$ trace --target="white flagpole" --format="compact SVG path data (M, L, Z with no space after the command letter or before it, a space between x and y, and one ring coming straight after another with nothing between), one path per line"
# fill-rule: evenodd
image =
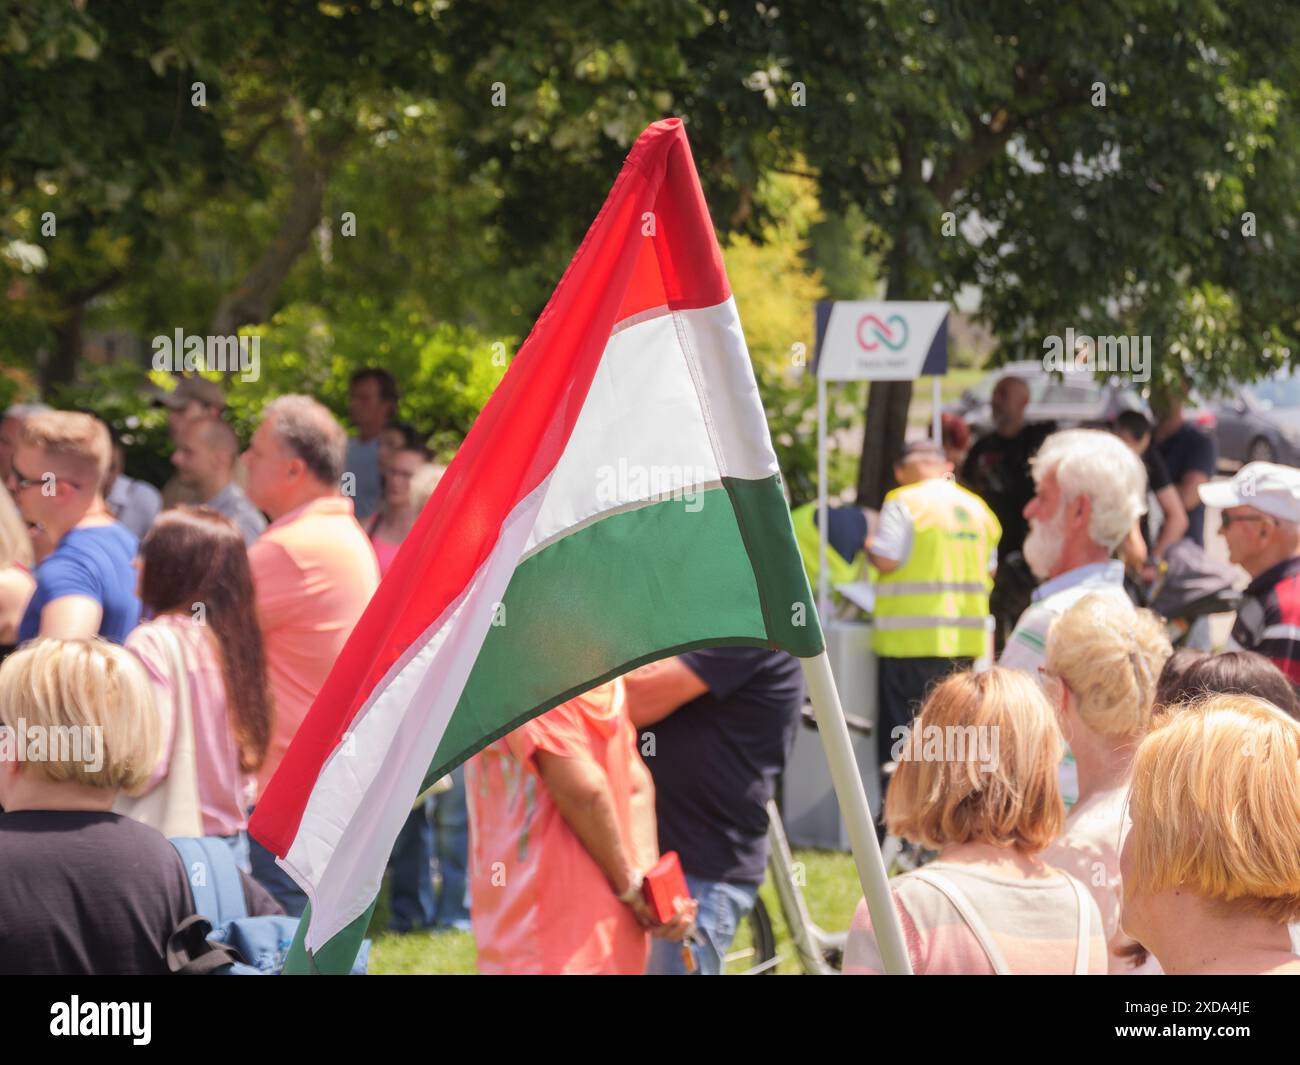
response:
M860 881L869 910L874 934L887 973L894 975L912 975L912 970L891 893L864 787L852 749L846 722L827 654L824 650L817 657L800 659L829 766L834 787L845 823Z
M818 528L818 569L817 608L820 617L828 617L830 610L829 576L827 562L828 525L827 420L827 394L825 378L819 375L817 379L818 480L817 522Z

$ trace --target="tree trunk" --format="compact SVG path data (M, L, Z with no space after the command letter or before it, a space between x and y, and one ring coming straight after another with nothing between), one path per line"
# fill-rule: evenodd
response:
M903 447L914 383L909 381L878 381L870 383L866 404L863 449L860 457L857 493L857 505L879 509L887 492L896 486L893 474L893 466ZM886 300L908 299L909 278L908 242L901 232L887 258L887 277Z
M48 396L52 387L71 383L75 377L82 344L82 331L85 306L84 302L77 301L69 303L55 330L56 342L54 348L40 364L38 377L41 396Z
M329 176L342 144L321 149L311 144L305 119L294 106L285 122L291 162L289 198L283 210L279 227L268 246L236 287L222 297L210 321L209 330L213 336L233 336L242 325L264 322L270 317L279 291L298 257L308 248L312 234L320 223Z

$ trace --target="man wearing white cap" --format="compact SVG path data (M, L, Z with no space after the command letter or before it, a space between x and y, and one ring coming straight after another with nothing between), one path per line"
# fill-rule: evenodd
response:
M1205 506L1222 509L1220 529L1229 550L1230 560L1245 569L1252 579L1237 613L1230 640L1239 648L1258 652L1269 658L1296 685L1300 685L1300 469L1264 462L1253 462L1242 467L1231 481L1200 485L1198 492Z

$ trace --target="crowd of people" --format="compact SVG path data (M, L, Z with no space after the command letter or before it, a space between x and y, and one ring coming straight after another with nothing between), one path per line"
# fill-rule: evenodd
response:
M935 856L891 883L913 969L933 973L1293 972L1300 913L1300 705L1300 471L1253 462L1228 483L1209 484L1200 440L1174 407L1156 425L1125 415L1111 432L1028 426L1025 382L1006 377L993 392L994 431L971 447L963 425L945 422L944 447L919 441L904 450L879 516L847 511L831 516L837 581L858 554L876 589L873 645L880 667L876 730L885 792L881 828ZM0 715L10 753L0 764L0 925L0 970L11 972L166 972L168 938L195 909L183 865L164 837L215 837L238 865L250 913L302 914L305 894L247 830L249 816L442 473L415 427L398 420L399 387L387 370L364 368L350 380L348 432L325 406L303 394L269 402L242 454L218 384L188 377L164 395L175 473L160 489L128 476L114 432L90 413L13 406L0 421ZM481 972L717 974L766 874L768 807L792 747L805 696L798 660L771 648L702 648L641 667L572 698L497 740L416 801L390 858L390 930L473 929ZM1148 576L1178 542L1203 535L1205 504L1220 510L1230 556L1252 576L1226 654L1172 647L1162 620L1132 603L1125 577ZM644 875L668 852L676 852L691 897L667 920L653 914L642 891ZM856 912L843 964L846 972L885 971L866 903ZM978 737L962 756L899 736ZM84 738L76 750L42 739L39 757L12 752L54 733ZM794 517L801 546L816 532L806 511ZM1145 521L1150 492L1163 520Z

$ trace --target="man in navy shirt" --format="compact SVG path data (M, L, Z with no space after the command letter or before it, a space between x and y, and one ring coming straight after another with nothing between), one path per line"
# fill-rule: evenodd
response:
M140 610L132 561L138 546L134 536L114 520L101 492L111 459L110 433L102 422L88 414L54 411L29 416L24 422L7 483L32 537L38 564L35 573L37 585L19 627L19 643L41 635L69 639L99 636L121 643L138 622Z
M1217 451L1214 438L1183 419L1182 399L1176 396L1153 401L1153 410L1159 419L1154 432L1154 445L1164 462L1173 485L1177 488L1188 518L1188 538L1204 548L1205 508L1198 494L1199 487L1214 477L1217 466Z
M738 925L751 910L766 867L768 815L766 809L795 738L805 693L799 661L787 654L762 648L724 647L691 652L638 669L625 677L631 719L641 732L640 749L654 779L660 851L677 851L693 898L699 902L697 926L704 942L695 949L699 973L718 974ZM649 973L685 973L679 944L652 945Z

